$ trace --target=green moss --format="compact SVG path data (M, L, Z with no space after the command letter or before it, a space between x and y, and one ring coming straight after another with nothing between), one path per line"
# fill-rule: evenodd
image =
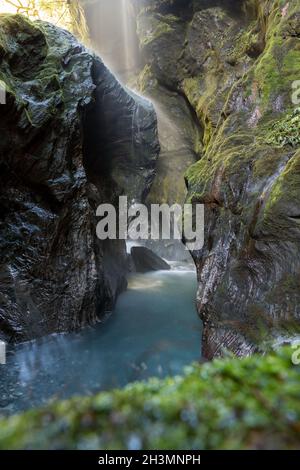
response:
M254 80L258 85L263 108L267 108L272 98L281 94L285 95L291 92L291 86L293 81L299 79L300 45L291 37L287 37L285 31L289 24L290 19L297 9L297 5L290 5L286 2L282 2L282 4L278 4L277 8L274 6L268 21L266 33L266 48L255 66L254 73ZM282 8L289 6L285 16L282 13Z
M195 138L194 149L195 154L196 154L198 159L201 158L203 151L203 138L201 134L199 133L198 132Z
M262 39L258 36L264 32L265 38L265 47L260 55L240 78L234 82L231 88L225 86L228 72L220 68L216 57L210 56L209 65L203 76L195 76L184 79L183 90L195 110L204 130L204 157L186 172L190 201L197 197L199 201L209 202L213 199L212 192L216 194L221 203L225 201L233 210L237 210L238 203L227 184L228 181L234 181L234 186L243 187L248 174L240 169L248 168L258 184L276 173L282 159L281 148L285 146L298 147L300 140L298 109L293 114L290 112L278 122L278 111L284 107L291 109L292 82L299 78L299 45L294 37L288 37L284 32L292 15L298 10L292 3L283 15L282 9L289 5L285 2L275 2L267 16L262 4L257 15L257 20L249 24L248 29L240 31L239 40L235 42L234 51L229 53L229 59L235 56L235 64L240 59L247 63L249 49L259 44ZM236 107L237 97L244 100L245 106ZM224 103L223 110L224 118L220 115L221 103ZM255 197L254 192L251 197Z
M253 177L256 181L272 177L277 171L279 167L282 160L282 155L281 151L274 148L270 152L270 148L266 148L263 152L260 159L254 162L253 167Z
M182 87L185 94L185 95L194 109L196 109L201 91L201 78L199 77L188 77L183 80L183 82Z
M300 144L300 108L296 108L292 113L290 113L281 120L276 122L272 125L270 130L266 137L266 142L271 145L282 147L288 145L294 147L298 147Z
M255 50L260 48L261 36L257 29L257 22L255 19L246 30L242 30L238 35L235 42L233 50L229 53L228 61L233 64L240 60L244 61L251 52Z
M272 93L278 90L278 86L282 80L281 72L278 63L271 50L266 50L257 65L255 69L255 80L259 85L259 89L262 99L262 103L265 107L268 103Z
M84 82L85 75L89 73L87 69L82 69L71 59L67 64L63 64L62 58L70 49L73 40L71 35L57 35L54 28L48 23L31 21L23 15L0 15L0 54L3 58L1 65L0 78L6 85L7 91L11 98L19 101L19 110L23 109L24 119L32 126L44 125L53 114L60 114L64 107L74 105L74 95L73 85L75 75ZM33 105L35 100L46 103L44 114L37 112L37 107ZM30 86L31 99L21 102L18 96L27 94ZM25 94L15 89L19 87L23 89L27 87Z
M199 77L201 76L187 78L183 80L182 87L184 93L191 105L195 110L200 123L204 131L202 140L204 149L207 149L215 130L209 114L209 108L212 107L212 102L216 97L218 89L218 77L213 73L205 78L205 85L203 88L203 77Z
M140 73L135 81L135 83L133 83L133 87L137 89L141 94L146 94L150 92L148 91L154 88L157 87L157 80L154 76L152 72L151 66L148 63Z
M299 75L300 53L300 44L299 44L295 47L294 47L287 52L284 57L282 67L282 73L283 77L287 78L287 76L290 82L297 80L299 80Z
M174 30L173 26L174 22L177 22L177 18L170 15L165 15L163 16L158 14L154 14L145 18L141 14L138 19L138 29L140 33L140 45L142 48L145 47L158 39L162 36L166 34L172 33ZM142 37L142 35L139 26L144 21L146 21L147 26L146 30L146 34Z
M141 45L144 46L148 45L149 44L157 39L163 35L168 33L172 32L172 29L168 24L164 23L159 23L151 33L152 34L146 37L148 38L145 38Z
M281 223L283 224L286 217L286 206L288 201L290 207L291 215L295 212L297 216L299 212L298 207L300 195L300 150L293 155L276 179L275 183L273 184L271 193L266 204L265 213L265 217L271 217L273 212L273 218L278 212L281 217ZM286 221L287 225L286 230L291 230L291 225L290 221Z
M294 352L289 348L264 356L255 356L243 359L229 358L202 365L193 365L186 370L184 375L163 380L153 379L145 383L136 383L123 389L100 394L94 397L72 399L68 401L55 403L41 410L30 411L22 415L3 420L0 424L0 449L32 448L71 449L131 449L133 440L135 447L145 449L188 449L299 448L300 410L299 396L300 374L300 367L292 364L291 358Z
M295 273L297 250L299 243L299 163L295 151L299 146L300 135L298 110L292 113L292 83L299 78L300 51L299 32L299 2L284 0L265 1L250 0L243 3L248 13L244 22L227 17L221 21L208 22L213 9L202 8L198 5L197 14L192 15L181 40L182 54L173 54L168 57L168 67L160 60L158 43L150 50L147 59L153 65L153 71L161 85L185 95L195 112L203 132L203 149L201 160L191 166L186 173L188 201L206 203L207 230L213 233L214 246L223 245L225 237L230 245L230 261L220 268L207 243L200 259L198 272L212 266L224 273L217 281L210 275L214 288L207 298L207 306L201 314L211 315L217 325L229 314L226 309L222 312L218 299L225 298L229 305L228 289L234 282L231 275L238 263L241 275L236 284L242 291L246 285L254 285L259 299L254 300L253 315L240 305L232 306L232 314L242 318L241 324L232 326L234 332L241 331L243 324L249 331L248 316L253 332L253 342L260 317L272 324L275 331L279 316L283 318L287 302L282 298L282 306L264 301L270 282L276 284L278 277L283 271ZM267 278L261 289L254 273L255 269ZM298 318L299 302L293 300L289 305L294 308L293 316ZM167 42L178 39L176 34L171 34ZM217 289L224 289L224 294L216 295ZM273 274L277 278L271 281ZM218 28L223 34L218 35Z

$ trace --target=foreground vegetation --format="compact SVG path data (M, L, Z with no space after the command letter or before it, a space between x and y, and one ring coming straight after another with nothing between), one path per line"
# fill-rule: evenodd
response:
M201 449L256 448L260 449L281 448L298 448L300 443L300 404L299 400L300 366L293 365L291 359L294 352L289 347L263 357L258 356L242 359L233 358L219 359L209 363L189 367L182 376L163 380L153 379L145 383L136 383L123 389L100 394L94 397L77 398L62 402L54 403L43 409L30 411L22 415L0 420L0 449L7 449L162 449Z

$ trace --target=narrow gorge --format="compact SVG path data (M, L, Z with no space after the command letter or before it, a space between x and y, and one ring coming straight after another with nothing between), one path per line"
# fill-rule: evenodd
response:
M0 38L2 55L1 76L7 87L7 104L2 106L1 119L1 240L1 283L0 332L2 339L13 342L27 340L55 332L69 331L94 322L113 307L117 294L126 287L126 248L124 242L116 240L99 241L96 236L96 207L103 202L114 204L120 194L126 193L131 199L142 200L149 191L159 150L156 127L156 116L151 104L122 87L99 58L80 45L72 35L49 24L40 22L32 23L22 16L4 16L1 20Z
M258 447L256 433L268 449L272 415L280 402L277 372L283 369L293 384L299 383L285 347L300 343L300 310L300 0L66 0L1 1L0 10L0 447L19 448L74 448L73 435L80 448L106 447L127 449L188 447L188 435L193 437L192 449L235 446ZM202 248L189 250L188 238L152 237L153 227L148 227L146 239L135 239L129 228L127 237L101 240L98 235L99 206L115 208L117 230L121 225L120 196L127 196L128 208L176 207L204 207L204 242ZM33 414L43 405L55 423L71 413L73 402L91 434L87 436L71 417L67 434L50 425L51 444L44 432L38 437L35 419L44 430L43 411ZM283 447L297 447L298 437L286 436L279 424L273 434ZM240 384L249 376L245 409L239 411ZM287 382L286 400L295 407L297 391ZM266 373L266 398L251 387L263 380ZM133 416L136 406L146 425L144 430ZM246 418L253 395L254 419ZM27 416L33 433L26 438ZM210 386L216 401L210 408ZM7 417L33 409L16 419ZM172 231L176 225L175 219L169 220Z
M125 79L133 89L149 98L156 108L161 151L157 166L157 173L148 197L148 203L201 203L205 205L205 245L201 251L192 253L198 274L197 308L204 324L203 355L209 358L220 355L226 348L241 356L265 350L296 335L299 328L299 266L297 259L299 240L298 208L299 198L298 185L299 109L292 99L299 72L299 2L269 1L236 1L139 0L127 3L127 13L124 13L124 2L119 2L120 25L128 15L126 31L133 31L128 41L133 52L129 60L121 37L110 38L111 49L108 58L115 72ZM112 17L113 6L106 6L106 17L102 15L102 21L107 24L106 18ZM87 12L100 25L100 17L93 16L93 6L89 6ZM172 243L162 248L173 254L177 251ZM96 32L92 39L101 48ZM106 28L107 39L113 29ZM132 25L136 21L136 36Z
M186 170L185 176L188 192L187 201L205 204L205 244L203 250L192 253L197 268L198 278L197 307L204 324L203 353L208 359L221 354L225 347L240 356L268 349L272 344L285 341L297 334L299 327L299 225L298 221L299 193L299 100L295 99L300 60L299 37L299 1L168 1L136 2L139 43L145 59L145 65L137 80L140 90L165 102L175 120L180 116L182 102L193 119L183 119L184 125L180 124L181 131L194 123L193 132L187 133L191 157L198 160Z

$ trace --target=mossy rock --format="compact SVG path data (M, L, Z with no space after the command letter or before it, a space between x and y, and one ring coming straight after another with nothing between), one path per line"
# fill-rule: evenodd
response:
M289 282L290 288L280 297L274 293L277 288L281 292L286 279L297 278L300 272L299 251L300 236L299 213L300 194L299 177L299 112L291 100L299 77L300 50L298 24L300 12L299 0L249 1L244 2L195 0L186 3L190 16L178 15L182 22L174 22L174 30L157 38L145 48L148 72L157 85L185 97L193 110L201 131L202 157L187 169L185 179L188 189L187 202L205 204L205 242L202 250L193 254L198 271L199 286L197 296L198 311L204 321L203 343L205 356L211 357L222 354L222 345L229 346L234 353L241 355L263 349L266 338L276 341L276 336L300 329L300 304L295 282ZM161 19L177 10L167 3L148 0L143 3L150 8L142 10L144 17L159 14Z
M292 147L300 147L300 108L296 108L293 112L288 114L285 118L274 122L268 135L267 134L266 142L271 145L277 145L281 147L288 145Z

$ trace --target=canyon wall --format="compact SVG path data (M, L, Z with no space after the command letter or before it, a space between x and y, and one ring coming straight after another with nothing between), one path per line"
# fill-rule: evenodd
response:
M154 174L159 147L157 137L156 116L151 104L123 88L98 57L87 50L69 33L50 24L39 21L32 23L23 16L0 15L0 78L6 89L6 104L0 104L0 337L6 341L24 341L50 333L74 330L82 326L96 322L112 309L118 293L126 287L126 251L124 241L101 241L97 239L95 209L101 203L117 203L118 195L128 195L130 199L143 200L149 191Z
M238 355L248 355L292 336L299 330L300 310L300 262L299 257L300 227L299 223L300 181L300 111L295 89L295 81L300 79L300 0L285 1L153 0L133 1L137 15L137 29L145 66L139 77L143 89L156 87L163 97L173 96L184 101L195 118L198 131L194 144L199 159L186 171L187 201L205 204L205 244L202 250L192 253L198 272L197 308L204 324L203 343L205 356L209 358L222 354L226 348Z

